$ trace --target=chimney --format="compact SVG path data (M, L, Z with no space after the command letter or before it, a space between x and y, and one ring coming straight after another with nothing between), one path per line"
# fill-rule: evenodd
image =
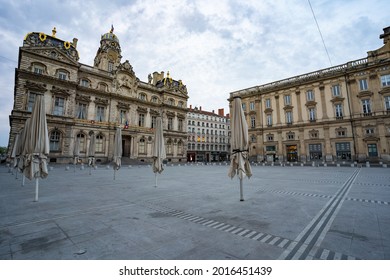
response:
M192 109L192 105L190 105L190 109Z
M390 26L389 26L385 28L383 28L384 33L380 35L380 39L383 39L383 43L386 44L390 39Z
M220 109L218 109L218 115L223 117L224 115L224 108Z
M215 112L213 109L212 111L213 115Z
M201 105L199 110L202 111L202 107Z
M230 118L230 114L228 114L230 113L226 114L226 118Z

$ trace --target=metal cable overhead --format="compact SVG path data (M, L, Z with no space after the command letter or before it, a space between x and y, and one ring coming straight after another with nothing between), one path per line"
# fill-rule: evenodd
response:
M333 66L331 59L324 40L318 23L315 15L314 11L310 2L310 0L308 0L309 5L311 9L312 13L313 16L319 32L321 38L323 43L324 47L325 50L331 66Z

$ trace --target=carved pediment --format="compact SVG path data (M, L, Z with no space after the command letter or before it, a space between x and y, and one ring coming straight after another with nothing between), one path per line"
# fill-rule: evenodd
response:
M175 113L171 111L166 111L166 115L171 117L175 117Z
M128 60L127 60L123 63L119 64L117 68L117 72L124 72L130 75L131 76L135 77L135 73L134 73L132 65L130 64Z
M90 96L83 95L79 94L76 94L76 101L88 102L88 104L91 100Z
M390 86L387 86L383 88L383 89L379 91L379 94L385 94L390 93Z
M28 88L30 90L41 92L45 92L47 90L46 85L46 84L37 83L33 82L27 80L26 83L26 88Z
M147 113L147 108L139 106L138 105L137 111L143 113Z
M332 103L343 102L343 101L345 98L338 96L337 96L331 99L331 101Z
M108 105L108 99L105 99L96 97L94 102L97 104Z
M51 91L52 93L56 95L60 95L66 98L70 96L69 90L67 89L60 88L55 86L54 85Z
M177 117L181 119L185 119L185 114L177 113Z
M365 91L360 91L357 96L360 98L367 97L369 97L373 95L373 92L367 90Z
M265 114L268 114L273 112L273 109L269 108L266 108L264 111Z
M158 110L150 109L150 111L149 111L151 115L158 115L156 116L160 115L160 112L156 111Z
M305 105L307 106L305 107L315 107L317 103L318 102L312 101L307 101Z
M129 109L130 107L130 105L122 102L118 102L117 107L121 109Z
M286 110L292 110L293 108L293 106L291 105L286 105L286 107L285 105L283 109Z
M41 49L35 49L31 51L33 52L40 55L48 57L51 59L57 60L63 62L71 63L76 65L75 61L71 59L66 55L61 52L63 51L60 51L54 48L45 48Z

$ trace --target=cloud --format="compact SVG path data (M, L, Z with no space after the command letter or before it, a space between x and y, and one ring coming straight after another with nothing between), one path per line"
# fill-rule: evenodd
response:
M0 38L2 42L2 52L0 56L0 83L2 90L0 97L0 146L8 143L8 116L11 112L13 104L14 70L17 66L18 50L27 32L36 31L50 34L53 27L57 27L57 37L70 42L74 37L79 38L78 47L81 63L92 65L98 47L101 35L108 32L112 23L121 45L123 60L129 60L137 76L143 81L147 81L147 75L155 71L170 71L172 78L182 79L189 92L189 104L197 105L208 111L224 108L227 113L229 92L329 67L330 64L308 2L300 0L260 1L256 0L238 1L229 0L211 1L207 0L125 1L10 1L0 0ZM310 0L333 64L336 65L365 57L367 51L379 48L383 44L377 37L388 24L387 0L328 1Z

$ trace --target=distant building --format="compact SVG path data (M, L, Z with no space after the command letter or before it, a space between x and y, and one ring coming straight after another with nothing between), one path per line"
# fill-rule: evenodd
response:
M164 131L168 161L185 161L187 143L186 120L188 92L181 80L174 80L167 74L155 72L148 77L148 82L142 82L136 76L128 60L122 62L120 42L112 30L102 35L93 66L78 63L77 38L70 42L57 38L55 28L51 36L41 32L33 32L26 35L19 51L18 67L15 72L14 106L10 118L10 132L8 148L11 149L16 135L24 125L25 121L30 115L35 98L39 93L45 97L50 144L49 162L70 163L76 138L80 139L82 160L86 158L91 137L96 137L96 161L107 162L112 161L115 130L116 126L122 126L123 161L133 159L151 161L153 133L157 115L163 115Z
M241 90L230 93L230 105L234 96L241 96L249 128L250 152L252 159L271 161L351 161L390 161L390 27L386 27L380 36L385 45L374 51L369 51L367 57L340 65L270 83Z
M230 120L229 115L224 115L224 109L219 109L217 115L214 111L210 112L202 110L202 106L193 108L191 105L187 113L188 144L187 151L187 162L206 162L225 161L230 159Z

